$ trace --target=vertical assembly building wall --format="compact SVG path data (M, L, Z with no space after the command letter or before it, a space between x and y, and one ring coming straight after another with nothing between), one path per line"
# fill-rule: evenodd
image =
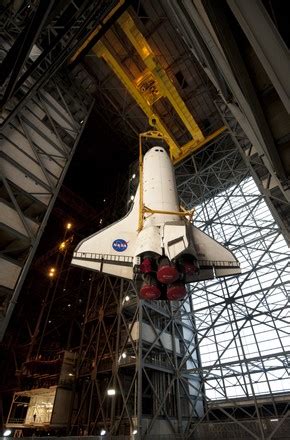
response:
M0 233L2 248L0 259L0 291L1 295L0 316L0 339L2 339L17 298L41 236L85 124L90 111L92 99L71 86L67 79L54 77L29 100L4 127L2 134L0 156Z

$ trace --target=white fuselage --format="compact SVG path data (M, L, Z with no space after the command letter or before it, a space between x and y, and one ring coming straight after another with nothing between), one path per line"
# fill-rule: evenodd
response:
M174 171L171 161L165 149L161 147L157 146L152 148L145 154L143 164L143 205L151 210L180 212L179 201L176 186ZM169 222L176 222L180 221L180 216L175 214L151 213L145 213L144 217L143 228L139 233L136 243L136 248L135 257L150 252L159 255L163 255L163 229L165 224Z
M164 148L157 146L150 149L145 155L143 161L143 173L142 184L138 187L132 209L124 218L82 240L76 247L72 261L74 265L127 279L133 279L139 273L147 274L153 271L148 269L148 261L154 262L157 279L167 280L168 275L172 274L172 267L164 260L168 259L170 263L176 264L177 269L181 275L180 280L185 284L190 282L211 279L215 276L221 277L233 275L240 273L239 263L230 251L194 226L181 215L173 166L169 156ZM140 196L143 205L154 212L144 212L143 225L140 231ZM174 286L169 288L169 299L174 298ZM157 286L153 282L151 294ZM151 285L147 284L144 288L147 292Z
M153 210L170 211L180 212L179 201L176 186L174 171L171 161L165 149L161 147L157 146L150 149L144 156L143 169L143 200L145 207ZM146 214L144 221L144 228L151 226L161 226L166 222L177 221L181 218L177 215L171 214Z

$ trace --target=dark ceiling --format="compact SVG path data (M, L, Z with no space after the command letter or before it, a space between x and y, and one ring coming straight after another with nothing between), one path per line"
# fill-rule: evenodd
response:
M136 136L135 145L125 145L112 128L100 115L96 108L93 108L87 124L84 130L75 154L65 179L64 185L68 187L73 191L84 199L95 208L99 208L103 206L103 199L109 197L115 190L117 181L120 175L128 178L128 166L131 161L137 157L138 138Z

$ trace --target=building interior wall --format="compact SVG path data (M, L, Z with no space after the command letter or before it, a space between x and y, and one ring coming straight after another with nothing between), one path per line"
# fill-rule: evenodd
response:
M176 164L176 178L180 199L184 207L195 208L194 224L235 252L242 265L242 274L238 277L197 283L188 288L189 298L177 304L139 302L134 283L69 268L74 241L68 242L65 250L56 260L60 269L44 288L30 284L31 292L39 290L39 316L22 317L27 336L18 333L16 339L21 341L11 353L17 372L17 387L59 386L59 409L55 415L61 434L99 437L103 431L114 438L160 440L165 438L206 440L235 439L285 439L289 433L290 352L289 309L289 187L285 178L289 165L285 152L289 141L289 114L275 90L275 85L263 67L254 46L257 40L249 44L249 32L243 36L232 13L237 2L227 1L219 11L214 2L183 1L181 10L169 2L141 2L131 12L156 53L162 52L160 61L206 135L224 124L223 132L203 148ZM45 125L63 144L63 139L78 138L88 114L91 98L84 102L87 94L67 93L71 78L97 98L99 113L125 142L136 142L138 133L148 126L147 117L120 81L99 53L90 54L65 84L64 95L52 90L58 86L53 63L60 65L66 60L64 53L72 53L77 43L78 30L84 25L91 29L90 18L98 2L84 2L77 11L79 18L59 43L59 53L53 52L35 73L35 82L26 82L18 91L17 99L22 105L18 112L5 107L5 129L20 133L27 113L24 102L37 113L41 112ZM103 39L128 74L137 78L144 67L118 23ZM167 98L163 96L152 105L171 127L181 145L191 138ZM24 401L27 423L49 423L48 400L32 397L28 406ZM59 124L55 119L55 107L42 86L50 71L55 81L49 88L55 100L61 102L76 128L73 136L65 118ZM25 20L20 7L18 29L7 18L6 35L16 36ZM126 205L130 206L137 183L135 170L132 166ZM6 185L1 194L1 203L13 202L15 214L19 214L18 205ZM164 14L179 9L187 19L175 21ZM98 229L110 220L112 213L107 210L98 219ZM66 348L72 357L59 368L61 357ZM235 57L236 44L226 35L235 36L240 44L240 53ZM37 243L32 241L25 244L32 257ZM216 54L222 44L228 62ZM37 141L28 134L25 141L33 148ZM224 33L221 24L224 15L230 19ZM3 299L9 302L12 293L3 288ZM41 172L47 177L47 171L40 159ZM176 40L170 34L179 28ZM55 160L54 155L47 155L48 161ZM5 139L11 142L11 135L6 133ZM211 50L199 50L208 44ZM275 158L280 174L275 172ZM32 102L28 99L35 87ZM49 195L57 195L58 187ZM24 146L18 141L18 151ZM7 312L6 302L1 310ZM47 113L47 105L54 109Z

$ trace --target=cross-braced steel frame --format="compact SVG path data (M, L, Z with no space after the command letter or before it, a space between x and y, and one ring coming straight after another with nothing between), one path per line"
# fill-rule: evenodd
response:
M98 27L98 32L93 36L92 41L97 39L126 7L126 2L112 14L111 18L105 23L101 22L116 6L116 0L102 2L85 0L79 4L73 1L69 1L62 5L57 5L53 2L23 2L18 6L10 4L1 8L0 26L1 30L0 48L1 52L0 56L3 60L0 78L0 95L1 107L7 109L0 121L1 126L6 126L9 121L25 105L25 101L51 77L56 73L59 69L76 51L81 44L85 42L89 34Z
M0 340L2 340L23 283L60 188L90 112L93 102L91 97L71 84L70 79L65 75L57 75L43 87L35 92L34 96L26 101L26 106L14 116L2 131L0 170L0 180L3 218L1 227L3 244L1 255L1 266L9 265L9 271L12 265L17 268L16 277L11 276L7 283L7 289L1 294L4 298L1 310L0 325Z
M95 275L92 281L84 322L78 369L78 404L72 416L72 431L98 435L102 429L111 435L129 435L135 432L135 438L160 438L164 435L185 439L253 438L258 440L282 438L289 427L287 398L290 388L288 375L290 347L287 303L289 291L289 271L285 241L250 173L251 169L233 139L233 134L227 131L202 151L184 161L176 168L177 185L183 206L196 207L195 224L204 231L232 249L241 262L242 276L197 283L189 288L189 298L180 303L152 302L138 301L133 283L105 276ZM108 390L114 390L112 395L108 395Z
M197 401L196 391L200 386L198 373L189 376L186 365L196 369L199 363L196 350L193 350L194 332L193 314L190 302L176 303L138 301L134 283L105 276L96 275L92 281L84 322L82 343L80 349L77 375L79 384L78 404L72 418L72 432L76 433L80 429L90 435L98 435L103 430L112 435L134 435L140 438L150 438L156 432L168 433L170 438L183 438L183 433L189 430L191 425L203 412L202 400ZM109 395L111 389L115 394Z
M192 429L196 439L211 434L213 426L202 423L206 420L218 427L220 436L229 433L236 438L249 438L264 439L277 438L289 429L289 419L286 423L290 408L282 403L290 389L290 382L288 377L290 346L288 297L289 293L289 259L286 243L282 235L283 229L275 221L266 202L269 201L259 191L251 174L252 168L242 153L233 132L228 132L220 137L217 142L189 159L177 169L178 187L182 202L189 207L196 206L195 224L204 231L232 249L240 261L242 268L242 276L198 283L190 288L194 312L196 336L201 362L199 368L190 371L200 374L204 389L198 392L204 396L205 408L204 414ZM225 429L225 421L230 423Z

